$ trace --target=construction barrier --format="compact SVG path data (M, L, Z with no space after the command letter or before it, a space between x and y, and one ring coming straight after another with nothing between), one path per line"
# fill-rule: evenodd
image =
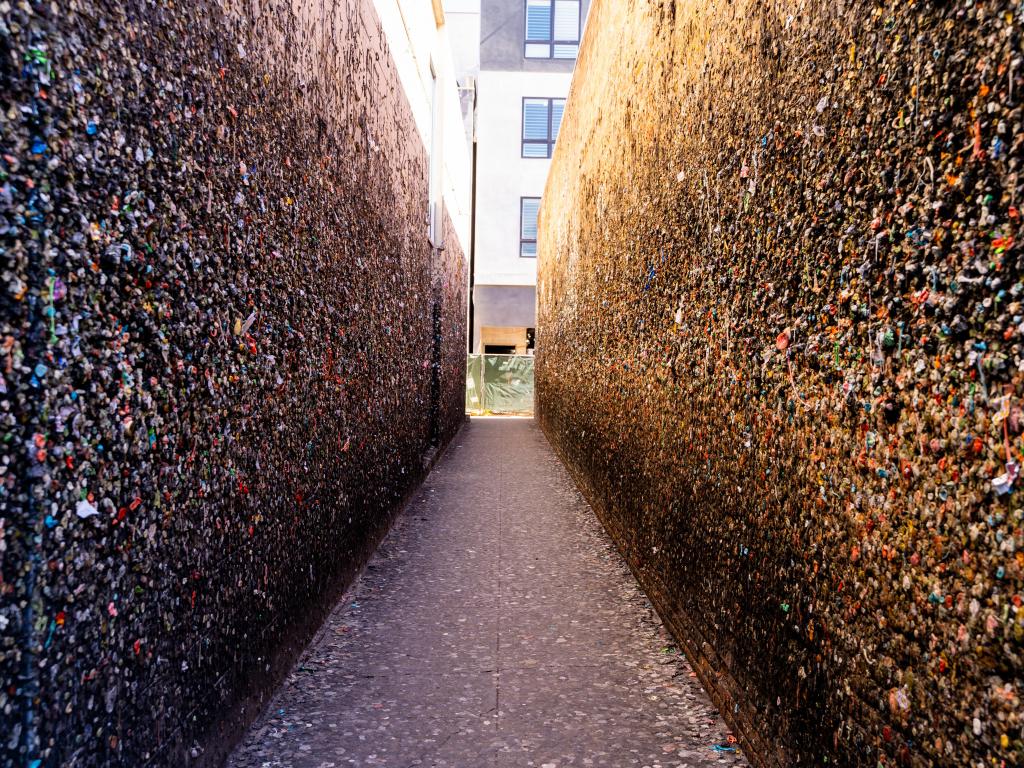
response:
M532 415L534 395L534 356L512 355L469 354L467 358L466 393L466 411L472 415L495 414L511 414Z

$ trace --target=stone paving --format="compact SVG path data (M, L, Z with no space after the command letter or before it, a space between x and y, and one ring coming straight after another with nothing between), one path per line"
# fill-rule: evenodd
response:
M474 419L462 429L345 598L339 603L284 684L227 763L230 768L339 768L355 766L484 768L592 766L670 768L748 764L730 741L727 728L540 430L531 419Z

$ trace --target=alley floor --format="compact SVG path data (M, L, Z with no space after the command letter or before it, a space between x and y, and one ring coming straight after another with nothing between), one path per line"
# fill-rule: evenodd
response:
M453 768L603 766L611 768L748 765L728 741L728 730L537 425L531 419L474 419L459 433L344 599L338 604L283 685L227 763L232 768L307 768L449 766Z

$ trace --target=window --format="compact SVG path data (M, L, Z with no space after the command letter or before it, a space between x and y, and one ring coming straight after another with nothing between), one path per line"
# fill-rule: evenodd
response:
M580 34L580 0L525 0L525 57L533 58L575 59L578 53Z
M537 258L537 226L540 198L521 198L520 257Z
M523 121L521 157L526 158L550 158L557 137L565 103L565 99L539 98L523 98Z

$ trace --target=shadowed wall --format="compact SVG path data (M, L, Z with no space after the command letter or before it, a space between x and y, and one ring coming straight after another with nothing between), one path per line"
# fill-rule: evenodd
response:
M435 254L427 242L427 158L369 0L332 0L295 7L285 2L88 2L3 4L0 68L0 205L3 481L0 497L0 764L23 766L173 766L216 761L375 541L424 470L426 455L452 435L463 418L466 266L449 220L446 250Z
M1020 220L1023 74L1021 8L1008 2L873 4L860 2L730 3L598 0L591 13L541 212L536 398L541 422L758 764L961 766L1022 765L1022 506L1018 468L1024 443Z

